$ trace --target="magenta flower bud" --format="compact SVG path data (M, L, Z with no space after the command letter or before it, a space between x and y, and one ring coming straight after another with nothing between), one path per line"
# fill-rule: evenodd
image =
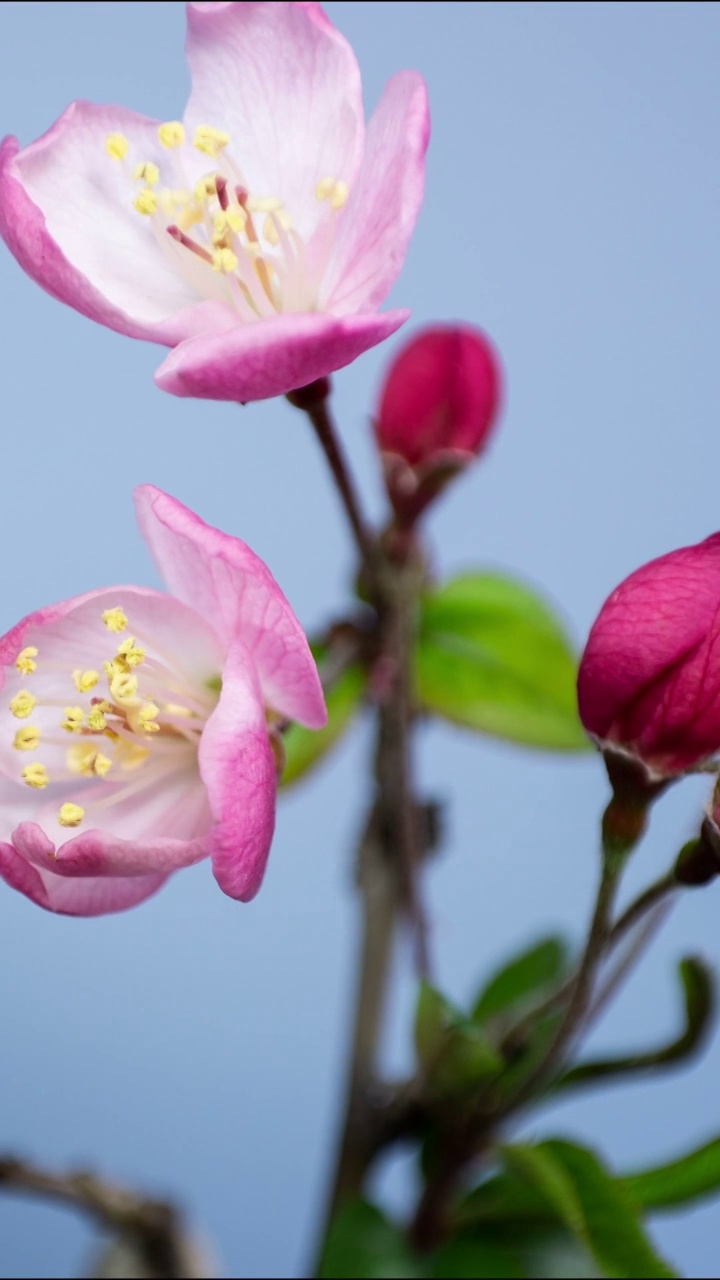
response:
M412 521L453 475L466 467L485 447L497 415L501 392L500 363L488 339L479 330L463 325L447 325L424 330L404 347L390 368L381 397L379 414L375 423L376 436L382 452L389 494L398 514Z
M608 598L594 624L581 661L578 682L579 712L584 726L603 748L615 747L640 759L655 778L670 778L695 767L720 752L720 533L706 540L656 559L630 575Z

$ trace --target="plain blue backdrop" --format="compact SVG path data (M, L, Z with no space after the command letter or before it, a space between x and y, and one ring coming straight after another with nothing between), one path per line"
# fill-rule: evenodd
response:
M369 108L394 70L414 66L428 78L434 121L426 205L392 304L412 307L414 324L459 317L485 326L502 351L509 383L506 412L488 459L439 506L429 523L438 573L480 564L511 569L546 587L580 643L608 590L640 562L720 528L718 171L720 9L716 3L371 3L326 6L359 54ZM91 922L53 918L4 887L0 895L0 1146L51 1164L93 1163L119 1178L180 1197L232 1276L302 1275L330 1156L349 1008L356 927L349 854L363 807L368 734L360 725L321 774L283 800L268 879L257 901L245 908L221 896L206 865L180 874L156 899L128 914ZM3 470L1 631L39 605L118 581L158 585L131 518L131 487L141 481L159 483L219 527L242 536L267 560L309 630L341 608L352 552L318 452L302 419L281 401L240 408L175 400L155 390L151 376L163 352L100 329L41 293L3 250L0 261ZM541 756L435 726L423 734L421 766L425 784L450 804L447 845L428 880L439 982L460 1000L506 952L554 926L580 938L597 869L595 830L607 789L598 760ZM181 3L83 3L0 3L0 129L30 142L76 97L125 104L159 118L176 118L187 89ZM528 1133L571 1133L600 1147L620 1169L673 1156L719 1129L718 1042L689 1073L539 1112ZM681 902L648 960L594 1036L596 1048L635 1048L672 1035L679 1015L673 965L689 950L718 961L720 894L711 888ZM71 1276L87 1259L92 1237L70 1213L4 1198L0 1202L0 1267L4 1276ZM368 421L381 372L398 338L336 377L336 401L345 441L377 515L383 508ZM707 787L694 780L663 799L629 876L628 893L664 869L696 825ZM683 1273L716 1274L719 1206L657 1222L656 1238ZM395 1069L407 1063L412 991L404 952L392 1002L386 1057ZM380 1182L393 1206L407 1204L412 1166L403 1156Z

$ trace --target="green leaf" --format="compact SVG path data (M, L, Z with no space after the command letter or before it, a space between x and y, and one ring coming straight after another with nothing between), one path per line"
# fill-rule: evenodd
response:
M375 1207L369 1203L358 1201L341 1210L330 1227L319 1272L320 1280L416 1280L424 1274L422 1263L413 1257L401 1232Z
M418 1057L433 1088L441 1094L457 1094L487 1081L501 1072L503 1067L502 1059L480 1029L467 1019L436 990L424 982L420 988L415 1021L415 1043Z
M517 1280L528 1275L524 1258L516 1236L514 1240L504 1239L496 1233L482 1233L478 1231L459 1235L438 1251L434 1256L430 1274L434 1280L509 1280Z
M586 1247L606 1276L629 1280L656 1277L670 1277L675 1274L656 1253L646 1236L639 1218L636 1204L625 1187L615 1179L592 1151L559 1141L551 1141L534 1147L516 1146L503 1149L502 1156L509 1170L539 1192L573 1236Z
M566 977L568 966L568 955L566 946L561 938L551 937L539 942L529 950L512 960L496 973L477 998L472 1014L473 1022L485 1024L503 1014L520 1015L547 996Z
M353 665L342 672L325 690L328 718L328 725L320 731L312 731L293 723L283 738L286 760L282 778L282 788L288 787L296 782L319 763L338 742L351 723L361 704L366 686L366 675L361 665ZM322 678L327 659L327 649L314 643L311 647Z
M670 1210L716 1193L720 1190L720 1137L678 1160L657 1168L626 1176L623 1180L624 1185L636 1201L647 1211Z
M513 742L546 749L570 751L584 751L590 747L578 719L576 699L576 658L562 627L544 601L531 588L496 574L460 576L423 599L416 662L416 679L418 700L426 709L466 727Z

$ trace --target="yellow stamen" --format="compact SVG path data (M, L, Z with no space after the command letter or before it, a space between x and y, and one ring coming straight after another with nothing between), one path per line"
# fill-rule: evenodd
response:
M112 767L112 760L89 745L79 744L70 749L67 754L67 766L70 771L85 777L92 777L96 776L104 778Z
M84 808L72 803L66 803L61 808L58 815L58 821L61 826L65 828L76 828L80 826L86 815Z
M102 616L102 620L109 631L116 634L120 634L126 630L128 625L128 620L126 615L121 607L118 607L105 611Z
M138 721L141 729L144 733L149 734L155 733L160 731L160 727L156 722L159 715L159 709L154 703L150 702L143 705L138 714Z
M89 729L93 732L104 732L107 728L107 721L102 706L94 708L87 716L87 724Z
M213 158L217 158L221 151L225 149L230 143L230 136L226 133L209 126L198 126L195 131L194 142L195 148Z
M116 132L111 134L107 137L105 145L106 153L113 159L117 161L123 161L129 152L129 141L123 134Z
M147 187L140 191L133 203L137 212L144 216L152 216L157 212L158 204L157 194Z
M239 264L239 261L235 253L230 248L221 248L214 251L212 264L215 271L219 273L232 274L236 271Z
M24 769L22 773L22 777L27 786L33 789L42 790L48 786L50 780L46 767L41 764L32 764Z
M37 703L37 699L29 692L22 690L13 699L10 704L10 709L13 715L18 719L28 719L32 713Z
M247 202L247 207L250 212L267 213L278 213L282 208L282 201L276 197L248 197Z
M264 223L263 230L264 239L272 246L277 246L279 242L279 234L272 217L267 216Z
M150 751L146 748L141 747L124 739L120 739L117 743L115 749L115 761L123 771L134 771L143 765L150 756Z
M350 194L348 185L342 181L338 181L330 198L331 207L336 211L340 210L347 202Z
M111 661L103 663L103 669L109 681L118 675L121 675L128 672L128 665L123 658L117 657Z
M65 709L65 719L62 723L62 727L66 732L73 733L80 733L83 727L85 714L82 708L76 707L69 707Z
M331 177L326 177L317 184L315 193L318 201L323 202L331 197L335 188L335 179Z
M121 644L118 650L118 657L131 669L140 665L146 660L146 653L143 649L139 647L135 638L130 637Z
M140 181L144 183L149 187L156 186L160 180L160 171L157 165L152 162L148 161L137 166L134 172L133 176L136 181Z
M15 750L22 751L32 751L36 750L40 743L41 737L41 732L36 726L25 726L16 733L13 744Z
M121 705L130 705L136 700L138 687L138 681L136 676L127 673L123 673L114 676L110 683L110 692L112 697L115 702Z
M38 649L35 647L27 647L19 655L16 661L17 670L24 675L33 674L37 669L37 665L34 660L38 655Z
M80 670L73 671L73 679L78 692L85 693L89 692L97 686L100 680L100 676L98 672L91 670L84 672Z
M176 718L193 718L193 713L188 707L178 704L167 703L163 705L163 711L165 715Z
M173 149L184 145L186 135L184 125L177 121L163 123L159 126L158 135L161 145L167 149Z
M216 198L217 194L217 183L214 175L208 175L200 180L196 185L194 191L195 196L198 201L202 202L208 199Z

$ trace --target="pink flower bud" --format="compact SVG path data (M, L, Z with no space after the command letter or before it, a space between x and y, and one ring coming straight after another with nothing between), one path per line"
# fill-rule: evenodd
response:
M641 759L655 777L673 777L720 753L720 533L706 540L656 559L630 575L609 597L594 624L581 661L578 682L579 714L586 729L604 747L615 746Z
M397 512L413 520L452 475L466 466L484 449L496 417L501 393L501 377L498 359L488 339L478 330L468 326L454 325L429 328L407 343L391 367L384 386L375 428L384 463L389 493Z

